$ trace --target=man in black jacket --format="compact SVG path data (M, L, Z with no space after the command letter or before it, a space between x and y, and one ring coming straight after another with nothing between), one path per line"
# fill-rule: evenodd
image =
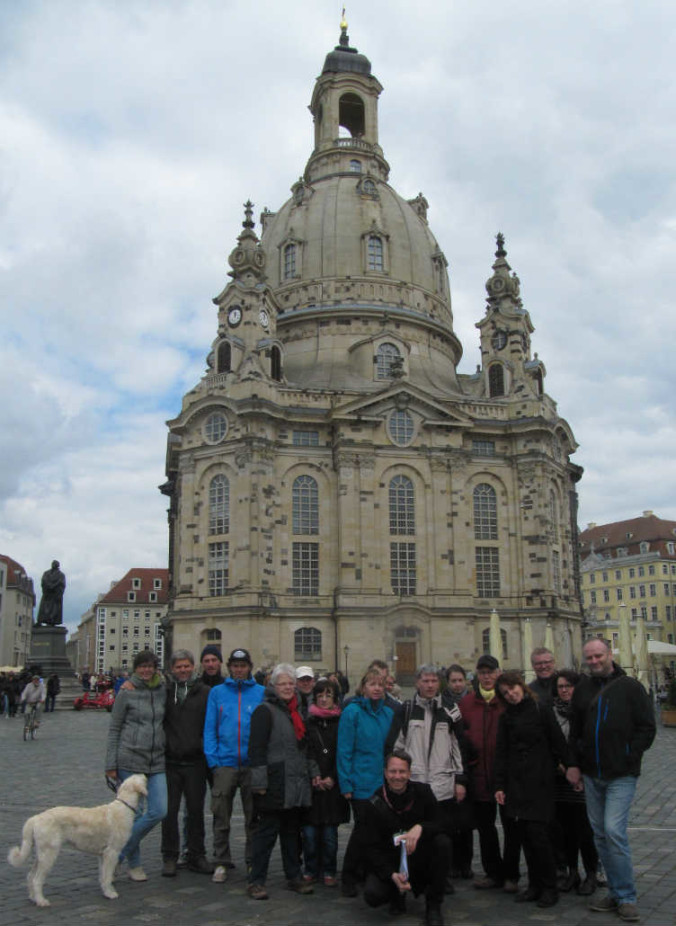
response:
M592 827L597 848L608 879L609 895L590 903L590 909L599 912L616 911L623 921L634 922L639 920L631 855L627 834L627 821L640 770L642 755L652 744L656 729L652 707L647 692L637 680L629 677L613 662L611 649L604 640L598 638L587 641L582 651L590 674L576 685L572 700L571 745L576 758L574 766L568 769L567 778L574 787L579 787L583 775L588 817Z
M190 870L205 874L213 873L214 867L206 858L205 847L204 803L207 779L207 766L203 748L203 731L209 688L198 676L195 667L194 656L188 650L175 650L171 660L171 680L168 684L164 722L166 742L166 771L168 798L168 812L162 823L162 836L163 876L172 878L176 875L180 841L178 819L182 795L185 797L187 822L187 866Z
M387 757L384 771L385 783L371 798L355 828L356 847L367 874L363 898L373 908L389 901L391 913L404 911L406 892L426 893L426 923L430 926L443 926L441 907L444 895L444 885L450 860L450 838L444 834L438 821L437 802L429 785L411 781L411 757L404 751L396 750ZM401 844L405 846L407 863L405 869L402 863ZM394 836L399 836L399 844L395 845Z
M530 655L531 664L536 676L530 683L529 687L537 696L538 700L542 703L552 706L556 694L555 689L555 684L557 669L554 654L547 647L536 647Z

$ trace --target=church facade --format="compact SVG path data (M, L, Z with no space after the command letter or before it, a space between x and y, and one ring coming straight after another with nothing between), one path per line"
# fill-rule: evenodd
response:
M358 674L372 657L385 658L405 681L420 662L471 664L488 646L489 618L495 608L501 621L504 666L522 667L525 644L553 638L562 665L580 648L580 610L576 550L576 485L582 470L569 460L577 442L544 389L545 367L531 349L533 326L507 259L503 236L498 234L484 317L478 321L482 362L471 376L456 372L463 348L454 332L446 259L429 226L425 196L403 199L388 183L389 167L378 139L378 98L382 89L367 58L350 46L344 23L339 45L329 53L311 98L315 145L303 173L279 211L262 213L258 236L251 203L246 203L244 225L229 259L230 279L216 299L217 327L205 376L184 398L180 414L169 423L165 493L170 498L170 609L167 621L170 646L200 650L208 641L249 648L258 666L287 661Z

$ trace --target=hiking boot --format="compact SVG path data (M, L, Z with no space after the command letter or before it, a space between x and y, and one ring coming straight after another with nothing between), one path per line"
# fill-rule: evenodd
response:
M268 894L264 886L259 884L249 884L247 888L247 893L249 897L255 900L268 900Z
M224 883L227 878L227 868L223 865L217 865L214 871L211 879L213 883Z
M636 903L625 902L623 903L619 903L617 907L617 913L620 918L621 919L627 922L640 922L640 916Z
M592 874L587 876L577 889L577 893L582 896L591 896L597 888L596 875Z
M503 886L501 882L490 877L487 876L474 879L474 888L478 890L498 889Z
M439 904L434 904L428 903L426 907L425 922L426 926L444 926L444 922L441 907Z
M177 871L177 860L172 858L168 859L164 859L161 874L164 877L176 877Z
M608 894L603 897L591 901L588 906L588 910L595 912L609 912L617 910L618 904L615 898Z
M191 871L204 874L215 874L215 866L204 856L199 856L199 857L188 860L188 869Z
M287 889L288 889L302 895L307 895L312 894L314 890L311 884L306 882L301 879L287 880Z
M544 889L541 894L535 906L542 908L551 907L557 904L559 900L559 896L557 891L553 889Z

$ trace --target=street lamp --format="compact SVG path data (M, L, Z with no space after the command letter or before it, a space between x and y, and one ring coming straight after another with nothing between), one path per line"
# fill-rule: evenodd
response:
M343 649L344 654L345 658L345 674L346 680L348 677L348 658L350 649L349 645L346 644Z

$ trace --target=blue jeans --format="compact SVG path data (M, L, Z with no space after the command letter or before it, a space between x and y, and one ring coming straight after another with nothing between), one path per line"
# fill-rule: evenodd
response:
M140 866L140 842L155 826L163 820L167 813L167 786L165 772L147 775L147 785L148 793L145 803L145 810L139 805L129 839L120 854L120 861L126 858L131 869ZM128 770L118 769L119 778L123 781L135 773Z
M637 785L637 777L627 776L609 780L595 778L585 775L584 779L587 813L593 830L595 843L607 877L610 894L619 903L636 903L636 893L631 855L627 832L628 816Z
M305 874L315 877L336 876L337 868L338 831L337 825L325 824L321 825L305 825L302 830L303 840L303 852L305 863Z

